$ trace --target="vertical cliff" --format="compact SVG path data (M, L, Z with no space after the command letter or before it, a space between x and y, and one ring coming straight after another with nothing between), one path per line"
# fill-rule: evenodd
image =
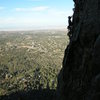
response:
M70 42L65 51L65 54L63 62L63 67L58 77L58 91L59 99L62 100L100 100L100 28L100 0L73 0L75 4L75 7L73 17L73 22L72 28L69 32L70 36Z

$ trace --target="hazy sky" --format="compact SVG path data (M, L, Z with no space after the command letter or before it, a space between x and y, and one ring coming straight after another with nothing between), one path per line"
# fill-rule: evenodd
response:
M30 29L47 28L55 28L57 27L66 28L67 22L67 16L72 15L73 11L72 12L73 4L73 0L0 0L0 30L7 29Z

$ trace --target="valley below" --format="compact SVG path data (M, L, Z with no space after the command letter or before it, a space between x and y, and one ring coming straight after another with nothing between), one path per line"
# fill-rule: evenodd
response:
M64 51L66 47L66 44L68 44L69 40L67 36L67 35L66 31L60 30L43 30L41 31L13 31L9 32L5 31L0 32L0 96L9 95L18 91L24 91L37 90L44 89L44 90L48 89L52 90L56 90L57 84L57 76L62 66L63 57L64 55Z

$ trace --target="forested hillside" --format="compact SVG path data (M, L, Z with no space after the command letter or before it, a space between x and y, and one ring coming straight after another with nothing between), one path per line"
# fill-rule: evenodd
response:
M55 90L57 85L57 76L62 65L63 56L64 54L63 53L67 43L68 43L68 38L66 35L66 31L59 31L53 30L51 31L29 31L23 32L25 31L17 32L0 32L0 96L9 94L13 93L17 91L26 91L42 89L47 89L47 88Z

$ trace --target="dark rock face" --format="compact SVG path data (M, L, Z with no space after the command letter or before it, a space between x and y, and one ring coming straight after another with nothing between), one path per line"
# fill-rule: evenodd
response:
M63 67L60 74L59 73L58 85L59 99L62 100L100 100L100 28L100 0L73 0L75 3L75 7L73 17L73 26L71 31L70 32L71 36L70 38L70 42L65 51L65 54L63 62Z

